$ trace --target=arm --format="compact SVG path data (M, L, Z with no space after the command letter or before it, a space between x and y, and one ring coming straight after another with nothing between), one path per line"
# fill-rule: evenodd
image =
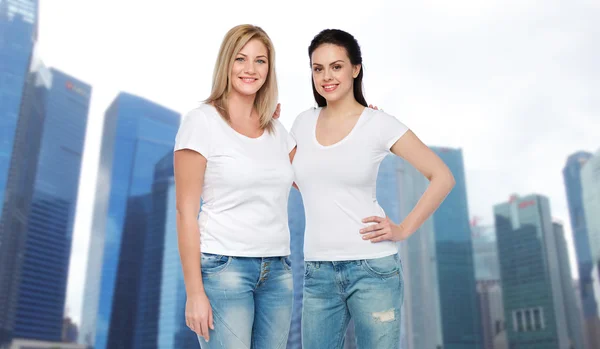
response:
M174 165L176 197L178 244L187 296L186 309L186 323L188 327L208 341L209 335L208 327L213 328L212 309L203 288L200 259L200 234L197 219L200 208L200 201L207 161L205 157L199 153L188 149L184 149L174 152Z
M396 225L387 218L377 217L370 217L363 219L363 223L372 222L378 223L361 230L364 239L376 242L387 240L398 241L406 239L411 235L432 215L452 189L455 183L452 173L442 160L417 137L410 129L391 147L392 153L403 158L413 166L429 180L430 184L413 209L400 224Z
M293 163L293 159L294 159L296 153L297 147L294 147L290 153L289 152L290 163ZM295 182L291 185L298 190L300 190Z

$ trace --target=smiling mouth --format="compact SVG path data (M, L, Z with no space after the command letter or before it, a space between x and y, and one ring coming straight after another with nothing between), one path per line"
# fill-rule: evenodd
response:
M253 83L257 81L259 79L254 78L250 78L240 77L241 80L245 83Z
M325 91L328 92L334 91L338 86L337 84L333 84L329 85L324 85L322 86Z

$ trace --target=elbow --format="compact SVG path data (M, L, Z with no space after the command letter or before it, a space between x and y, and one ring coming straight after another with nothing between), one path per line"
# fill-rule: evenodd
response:
M446 192L450 192L454 187L456 183L456 181L452 173L447 167L444 171L440 171L436 173L435 173L429 178L430 182L434 182L438 183L438 185L444 188Z
M192 219L195 220L197 219L199 212L199 208L182 205L183 207L176 205L176 219L180 221L184 221Z
M451 171L449 169L448 172L446 176L447 178L447 180L449 191L453 189L456 184L456 181Z

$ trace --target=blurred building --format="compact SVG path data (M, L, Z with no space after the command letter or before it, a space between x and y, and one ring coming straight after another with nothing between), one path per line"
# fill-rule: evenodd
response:
M35 51L31 54L29 72L23 87L22 98L9 166L3 201L3 213L0 222L0 307L0 323L4 322L12 338L60 341L62 337L62 325L69 263L83 147L87 124L91 87L83 82L55 69L45 67Z
M598 275L593 273L596 264L592 254L590 241L592 238L587 227L587 219L584 204L584 195L582 185L582 169L585 165L592 157L591 153L583 151L579 151L569 156L563 170L563 175L567 198L574 244L577 257L579 280L579 296L583 314L587 342L595 345L592 347L600 347L600 330L599 305L600 299L595 295L594 288L599 286L594 286L594 280L598 280Z
M108 109L105 117L90 241L80 336L80 343L94 346L95 349L132 348L134 339L143 262L145 237L154 233L152 203L155 168L159 161L172 151L180 119L179 114L145 99L126 93L120 93Z
M586 326L590 348L600 348L600 310L598 306L600 299L600 275L599 271L600 265L600 148L583 165L580 172L583 207L588 239L587 241L589 248L589 260L591 264L589 273L585 275L586 279L586 283L581 286L582 299L584 310ZM588 299L593 299L595 308L588 308L589 304L593 302Z
M43 80L47 87L42 90L44 95L41 99L36 98L39 93L24 96L23 105L35 105L43 100L43 119L40 142L37 155L27 152L28 156L37 157L32 195L29 210L21 268L14 332L14 337L51 341L60 341L62 337L62 324L65 304L67 281L81 165L91 93L91 86L55 69L50 69L44 72L41 67L39 81ZM42 84L36 81L34 89L39 91Z
M573 286L573 281L570 264L569 255L563 225L554 221L553 226L557 247L557 253L561 284L563 292L563 303L565 307L569 339L570 343L570 348L577 349L586 349L584 331L584 327L582 323L582 314L578 306L576 290Z
M402 259L404 278L403 333L403 349L417 349L426 348L441 349L443 345L443 336L442 319L438 279L438 266L436 254L436 241L433 217L431 217L414 233L406 240L399 243L400 254ZM398 185L399 209L399 220L403 220L414 207L428 186L429 181L411 165L400 159L393 157L396 167Z
M26 223L27 212L23 212L26 205L22 204L8 208L4 207L6 202L22 195L30 196L30 193L17 193L21 187L8 188L9 173L12 165L13 177L15 173L15 161L19 159L13 155L17 133L18 123L22 124L21 129L26 129L25 124L36 121L20 117L22 96L27 79L31 78L30 71L32 51L37 35L38 9L38 0L0 0L0 63L0 122L0 265L4 266L0 270L0 346L8 344L12 336L17 303L16 299L20 274L21 254L15 252L22 249L24 238L17 234L15 225L21 230ZM32 180L24 177L21 181ZM22 201L29 201L29 198L23 198ZM13 183L14 186L22 183Z
M75 343L77 342L78 334L79 333L77 324L75 324L69 317L65 317L63 321L62 334L62 342L67 343Z
M560 265L558 245L551 218L549 201L546 197L538 195L519 197L513 194L509 201L494 206L495 224L502 285L508 344L508 348L555 349L569 348L569 331L567 321L567 314L564 302L565 296L561 271L565 266Z
M462 150L443 147L430 148L442 159L452 172L456 181L456 185L440 206L433 216L436 246L436 259L443 333L443 349L477 348L481 347L481 326L478 307L470 223L469 219L466 183Z
M473 221L472 228L472 235L473 247L477 285L477 295L480 313L483 349L508 349L506 346L506 340L501 340L497 337L506 337L505 327L504 310L502 299L502 285L500 277L498 254L496 242L496 235L493 226L482 226Z
M178 349L183 348L190 349L200 349L196 334L187 327L185 320L186 293L179 253L176 223L176 203L173 160L173 153L170 152L155 165L152 189L152 208L151 223L145 239L138 306L136 316L136 324L134 334L133 349Z

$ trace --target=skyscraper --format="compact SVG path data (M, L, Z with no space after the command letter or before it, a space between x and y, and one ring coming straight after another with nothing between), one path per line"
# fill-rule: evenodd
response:
M38 9L38 0L0 0L0 63L0 113L0 212L2 212L9 168L15 138L23 91L29 72L31 57L37 33Z
M500 276L496 236L494 228L490 226L481 226L474 223L472 226L472 236L475 266L478 298L482 331L482 341L484 349L508 349L506 346L506 338L504 312L504 308L502 300L502 286Z
M469 217L465 175L462 150L440 147L432 147L433 151L443 160L453 173L456 185L443 202L433 216L436 244L436 256L443 331L443 349L481 348L479 313L478 309L471 232Z
M586 270L585 278L586 283L581 286L582 300L585 316L586 330L590 347L595 348L600 346L600 309L597 304L600 300L600 148L593 156L588 159L581 169L581 185L584 216L588 238L589 253L589 262L592 264L585 264L591 270ZM594 309L590 305L590 299L594 300Z
M553 222L553 231L555 235L557 250L558 263L562 290L563 300L570 344L569 348L576 349L586 349L584 342L584 329L582 325L582 317L577 305L575 290L573 286L573 279L571 273L570 263L568 251L564 233L563 225L557 222Z
M24 243L24 234L20 234L26 227L27 211L32 189L33 175L30 169L37 162L35 158L25 160L13 155L15 148L33 150L37 149L37 144L27 144L24 140L29 136L39 137L41 130L39 126L43 116L40 112L24 111L28 116L20 118L22 96L27 80L36 80L35 73L30 74L31 57L36 36L37 18L37 0L0 0L0 63L0 126L0 265L4 266L0 270L0 347L9 341L12 336L17 302L16 298L18 290L22 256L20 252ZM30 93L36 93L30 83ZM6 202L12 202L11 207L5 207ZM9 183L9 173L12 174L12 183ZM17 128L21 130L17 138ZM36 137L30 141L36 143Z
M592 153L580 151L569 156L563 171L563 176L566 192L574 244L577 257L580 288L579 286L581 302L585 319L587 323L593 323L598 313L598 305L599 299L595 299L592 291L592 271L594 262L592 258L590 247L590 238L587 227L583 198L581 174L581 170L592 156Z
M145 238L143 260L140 284L133 349L162 349L199 348L198 338L187 326L185 320L186 293L179 253L176 223L176 209L173 161L173 153L170 152L155 165L152 192L152 214L150 218L152 222Z
M400 251L403 267L404 279L403 332L404 336L403 349L417 349L426 348L441 349L443 344L442 314L441 314L436 251L436 241L433 218L431 217L415 232L406 240L400 243ZM412 166L399 158L393 158L396 164L398 177L399 220L403 219L411 211L425 191L429 183L427 179Z
M78 187L91 92L90 86L66 74L51 68L46 75L48 86L45 97L44 114L36 172L28 218L16 315L14 333L14 337L59 342L61 338L63 317L74 220L77 201ZM35 104L37 100L24 100L23 104Z
M60 341L61 337L66 287L83 146L85 136L91 90L90 86L57 70L46 68L36 54L32 54L30 72L24 87L6 186L0 235L6 244L2 244L2 266L0 274L12 276L4 279L0 292L6 311L1 315L11 332L10 337L51 341Z
M155 167L162 158L173 150L174 141L180 119L179 114L145 99L126 93L120 93L106 112L101 149L96 199L94 210L82 318L80 341L97 349L132 348L139 296L139 289L145 236L152 233L152 201Z
M512 195L509 201L494 206L495 224L500 265L508 343L509 348L527 347L533 349L560 349L568 347L569 339L558 253L556 236L552 224L549 201L546 197L538 195L530 195L523 197Z

